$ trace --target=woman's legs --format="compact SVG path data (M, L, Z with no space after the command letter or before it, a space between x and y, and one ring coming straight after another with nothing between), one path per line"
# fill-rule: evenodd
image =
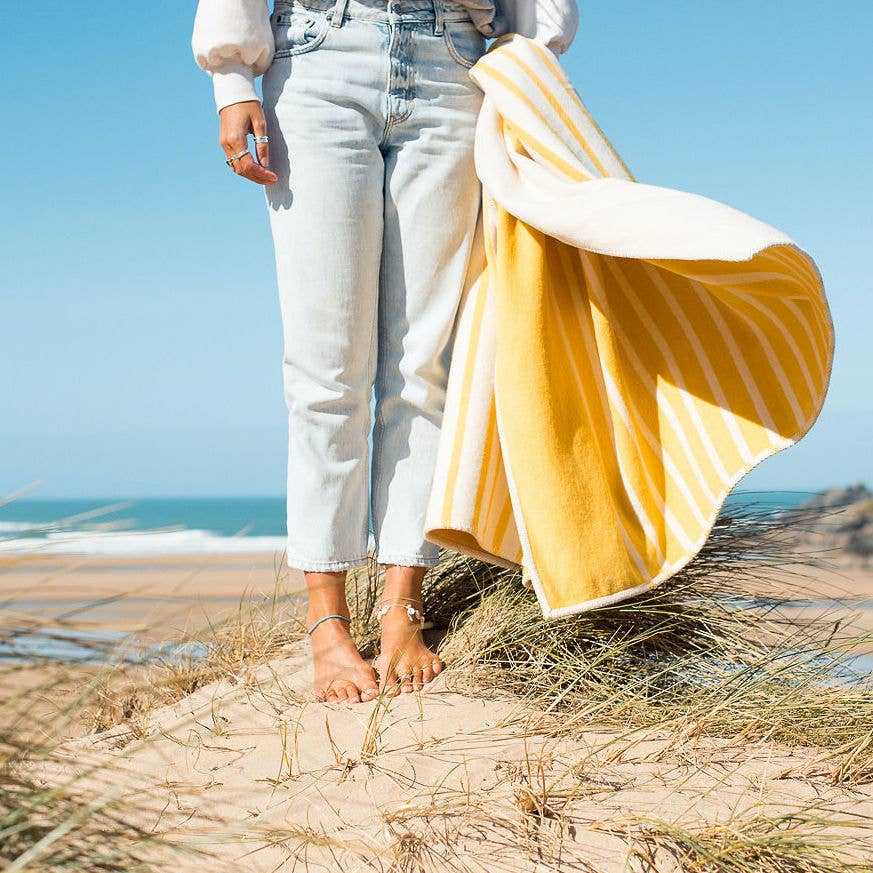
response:
M378 561L388 565L385 596L420 597L423 572L437 560L437 547L422 537L442 415L453 324L475 226L480 187L473 166L472 141L481 94L438 31L428 4L419 0L398 4L351 2L342 27L324 27L324 13L334 4L311 0L290 23L276 27L277 56L264 78L264 106L271 142L271 166L280 180L267 190L283 319L285 396L289 415L288 488L288 564L306 571L312 622L332 613L348 615L342 583L345 569L366 564L368 503L371 499ZM323 621L311 635L319 689L340 686L361 695L372 682L342 620ZM383 653L390 658L400 648L403 667L420 666L423 682L441 667L401 609L391 608L383 619ZM375 384L377 402L372 477L369 466L370 392ZM455 24L455 50L463 38L475 49L475 28Z

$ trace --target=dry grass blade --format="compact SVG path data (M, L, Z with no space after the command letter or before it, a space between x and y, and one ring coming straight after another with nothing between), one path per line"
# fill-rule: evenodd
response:
M594 827L622 836L629 840L629 857L633 862L633 869L645 873L664 873L670 869L684 873L815 873L870 873L873 855L860 828L869 833L870 822L863 818L825 807L808 806L794 810L770 812L765 809L750 808L726 821L702 826L685 827L655 818L637 817L631 820L603 822Z
M124 871L153 871L158 858L165 860L186 849L179 845L174 847L137 824L138 816L128 797L122 802L111 793L98 794L82 790L78 776L64 782L47 784L32 773L34 764L44 765L54 759L54 746L37 744L32 735L22 735L0 718L0 868L7 872L30 871L117 873Z

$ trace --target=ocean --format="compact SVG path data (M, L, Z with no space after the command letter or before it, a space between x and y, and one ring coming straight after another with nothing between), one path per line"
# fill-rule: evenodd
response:
M184 554L230 554L283 551L285 543L285 499L281 497L245 498L222 498L47 499L22 498L0 505L0 552L38 552L42 554L141 556ZM817 493L812 491L739 491L729 494L722 509L724 513L741 506L781 510L794 508Z

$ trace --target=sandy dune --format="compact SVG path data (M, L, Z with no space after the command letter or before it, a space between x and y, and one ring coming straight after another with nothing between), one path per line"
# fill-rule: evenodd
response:
M572 869L602 873L641 870L635 852L655 853L661 871L674 870L668 851L652 842L661 821L694 829L731 824L740 830L762 814L816 803L829 807L828 819L838 814L873 817L873 783L850 787L830 784L825 750L688 737L667 729L621 733L611 727L531 713L509 696L483 700L465 695L451 664L422 692L357 705L316 703L308 695L313 669L305 639L291 644L279 657L211 685L148 715L145 734L132 732L130 722L101 733L82 735L81 725L63 746L64 762L42 772L51 781L96 767L86 786L121 797L138 822L176 842L200 846L214 857L186 856L164 860L163 868L181 871L389 870L538 871ZM48 617L91 605L74 620L96 629L131 630L150 625L152 635L169 638L237 610L241 598L289 594L289 609L304 586L300 575L283 569L276 555L247 555L230 558L89 559L74 563L68 558L23 559L0 574L3 619ZM873 570L845 562L827 569L802 566L774 571L768 585L802 601L813 591L819 601L793 608L852 619L855 632L873 632Z
M450 666L424 692L366 704L320 704L307 700L312 665L302 644L294 644L285 657L260 666L236 684L224 680L152 715L147 738L133 738L125 727L69 742L63 775L81 771L92 762L103 768L93 782L128 797L128 805L139 807L138 821L175 840L204 846L224 863L194 857L171 862L179 870L317 870L476 870L501 871L579 869L608 873L639 869L627 860L644 843L645 817L696 826L746 818L759 812L818 802L859 815L873 815L873 784L846 791L815 777L814 751L698 738L692 742L662 733L621 736L613 729L588 723L558 737L549 736L558 721L524 712L512 698L478 700L453 691ZM457 855L465 855L465 866L454 866Z

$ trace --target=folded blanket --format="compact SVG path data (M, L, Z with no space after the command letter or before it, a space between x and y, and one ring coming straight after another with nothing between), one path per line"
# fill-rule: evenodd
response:
M564 616L625 600L669 579L700 551L731 488L755 465L799 440L815 422L827 393L834 351L834 327L816 264L786 234L733 208L692 193L637 183L584 107L555 56L539 42L512 33L496 41L470 72L485 94L476 135L476 167L483 189L483 208L456 328L441 443L424 530L429 540L498 565L523 568L522 581L534 589L545 618Z

